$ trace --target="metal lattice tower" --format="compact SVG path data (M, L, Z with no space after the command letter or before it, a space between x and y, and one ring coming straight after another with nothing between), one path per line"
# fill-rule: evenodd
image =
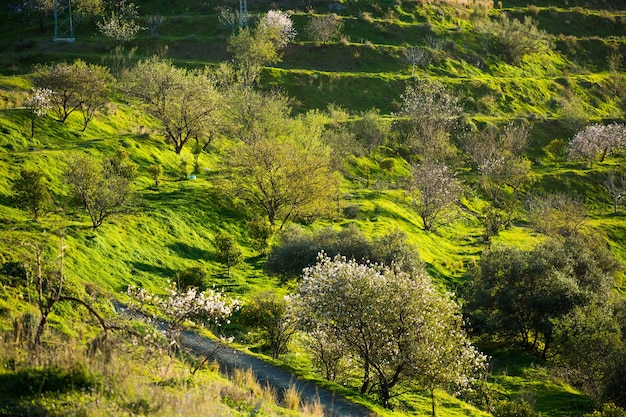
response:
M54 36L53 40L56 42L74 42L74 36L71 9L71 0L54 0L54 22L55 20Z
M248 17L247 0L239 0L240 9L239 10L239 25L240 29L241 29L248 26Z

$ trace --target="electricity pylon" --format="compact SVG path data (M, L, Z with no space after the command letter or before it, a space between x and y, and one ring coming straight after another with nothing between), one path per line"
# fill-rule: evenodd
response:
M57 42L75 42L74 36L71 9L71 0L54 0L54 18L55 22L54 35L53 41Z

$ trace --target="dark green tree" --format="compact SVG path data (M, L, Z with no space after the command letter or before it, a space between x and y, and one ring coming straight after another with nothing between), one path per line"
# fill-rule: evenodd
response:
M50 195L48 191L48 185L46 184L44 174L39 171L26 169L22 169L18 178L14 179L12 183L12 199L17 206L30 212L33 216L35 222L39 221L39 215L43 212L50 201Z
M472 279L468 308L473 326L486 334L498 335L511 342L519 343L524 349L544 359L558 351L560 347L556 338L555 325L574 310L609 298L614 281L614 275L619 268L619 264L609 251L598 244L577 235L560 240L550 240L538 245L528 252L512 247L496 247L484 253L481 258L479 271Z
M228 275L230 275L231 268L239 263L242 257L242 253L234 237L224 232L218 232L213 239L213 244L216 250L216 260L226 266Z

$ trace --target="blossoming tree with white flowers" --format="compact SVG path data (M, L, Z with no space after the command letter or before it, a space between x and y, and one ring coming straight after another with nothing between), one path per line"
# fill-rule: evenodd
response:
M231 299L221 292L211 289L201 292L195 287L189 287L184 290L177 288L176 283L171 283L166 289L166 295L158 295L151 293L144 289L133 286L128 286L127 293L130 297L131 303L130 308L147 316L146 307L150 306L157 309L160 317L166 322L162 326L171 350L175 352L181 348L181 335L186 323L196 323L202 325L209 325L220 326L225 323L230 323L230 316L240 308L240 303L238 299Z
M331 259L322 253L317 264L304 270L299 293L293 300L305 328L315 332L322 332L330 339L339 341L345 348L345 355L356 359L353 363L361 368L362 382L361 393L376 392L382 404L389 408L391 398L396 395L393 391L401 382L413 382L428 390L432 399L432 409L435 416L435 389L445 387L468 388L486 367L487 359L470 344L464 330L459 305L447 294L443 296L436 291L428 275L422 270L410 275L374 264L362 265L339 256Z

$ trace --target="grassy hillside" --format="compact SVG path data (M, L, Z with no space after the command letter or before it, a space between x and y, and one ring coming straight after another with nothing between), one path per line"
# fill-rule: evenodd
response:
M135 60L161 52L181 66L200 67L232 59L226 45L230 30L218 23L217 4L194 0L184 2L138 1L140 22L146 26L148 14L165 17L156 37L144 30L137 39L121 45L100 36L89 18L77 23L74 43L52 43L52 18L45 15L42 30L37 16L16 15L3 8L0 13L9 24L0 29L0 173L0 264L33 258L32 248L24 243L64 235L66 276L76 294L99 293L103 299L118 298L130 283L157 291L188 267L204 267L211 284L245 300L265 291L290 292L294 283L284 283L263 273L265 255L254 248L248 227L246 210L234 206L215 189L230 142L222 140L200 157L201 170L192 181L181 169L181 161L194 159L187 149L178 157L163 140L158 122L141 113L120 96L82 133L79 117L73 114L65 125L48 116L38 120L35 137L30 139L28 110L24 107L32 85L29 77L33 64L78 59L110 66L116 45ZM616 154L590 168L577 163L551 161L544 147L554 139L568 141L579 128L591 122L623 121L626 86L622 58L617 68L609 65L611 56L626 55L626 8L622 1L569 0L564 2L503 0L488 10L474 10L449 2L398 1L394 2L346 1L337 12L343 23L343 39L325 45L312 42L304 29L311 16L328 12L327 2L282 2L271 6L291 11L299 36L284 51L283 61L262 71L260 88L286 92L296 113L335 105L346 109L352 119L362 111L377 107L387 120L396 120L405 87L415 78L438 80L454 90L462 101L466 121L477 126L512 120L527 120L533 127L527 156L533 161L533 193L565 191L584 196L590 215L583 228L602 238L620 261L626 264L626 210L622 205L617 216L600 184L604 173L624 166L624 154ZM398 186L409 172L399 150L381 147L368 157L356 157L346 161L341 201L336 215L304 226L312 231L329 225L338 229L354 223L370 238L397 229L405 231L440 288L454 290L462 284L486 247L483 226L477 215L489 203L483 193L469 189L454 216L434 233L425 232L408 199ZM62 175L70 154L83 151L99 158L112 155L120 146L127 150L140 171L134 185L138 197L130 212L115 216L93 231L84 212L69 203L70 190ZM544 416L578 416L593 409L593 400L555 377L547 365L506 347L486 345L494 366L489 386L498 398L529 398ZM555 37L553 51L527 55L518 66L505 63L476 28L475 18L495 18L505 12L516 18L533 17L540 29ZM24 167L43 170L56 205L38 224L12 203L10 184ZM147 389L121 401L130 413L142 413L141 404L166 394L146 387L173 385L172 398L182 397L221 378L215 373L196 378L181 370L158 369L164 374L152 383L128 381L128 385ZM0 331L13 332L16 319L34 309L4 280L0 297ZM492 243L530 248L546 237L532 230L520 209L519 220L493 238ZM51 325L61 340L87 341L96 330L73 325L80 313L69 308L55 312ZM221 230L233 235L243 252L243 261L228 273L216 259L212 238ZM429 410L429 399L419 393L404 395L396 411L383 410L363 399L382 416L421 415ZM479 410L440 391L438 395L440 416L486 415ZM401 59L406 47L424 47L432 58L411 77L411 67ZM280 363L314 378L309 360L297 349L281 358ZM256 399L244 399L232 393L217 400L248 416ZM90 400L71 390L65 403L105 401L106 393L96 393ZM164 182L156 188L147 170L155 163L164 166ZM255 345L236 325L231 330L240 343ZM478 181L476 173L466 169L459 175L470 186ZM270 4L250 3L253 15L268 11ZM358 205L358 215L346 218L341 209ZM621 272L616 288L623 295L626 291L626 278ZM291 415L289 411L270 408L263 415ZM139 363L127 358L140 376L148 372ZM395 172L381 168L384 159L393 159ZM167 416L167 406L143 412ZM90 375L106 375L97 365L90 365ZM364 187L366 174L372 177L370 187ZM86 406L88 415L99 415Z

